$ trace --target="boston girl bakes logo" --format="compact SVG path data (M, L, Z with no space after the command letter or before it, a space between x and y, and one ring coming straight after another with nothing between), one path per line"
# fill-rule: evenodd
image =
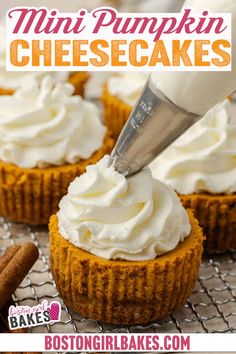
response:
M14 71L47 71L51 70L64 71L84 70L97 71L111 70L170 71L231 71L231 13L210 13L207 9L195 14L191 8L183 9L181 13L169 14L160 14L120 13L110 7L97 8L90 12L85 9L81 9L76 13L61 13L55 9L28 7L17 7L9 10L6 15L7 37L6 45L7 53L7 70Z
M54 301L49 304L47 300L45 300L40 304L32 307L26 306L10 306L8 314L8 321L10 329L24 328L29 327L33 327L46 324L51 324L60 321L61 313L61 307L60 302Z

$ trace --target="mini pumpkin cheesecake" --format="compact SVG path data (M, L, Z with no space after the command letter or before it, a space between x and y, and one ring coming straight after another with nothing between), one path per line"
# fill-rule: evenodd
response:
M34 84L33 86L18 90L11 96L0 95L0 214L15 221L37 224L48 224L50 215L58 210L58 204L61 198L66 192L70 182L77 176L84 173L86 166L97 161L112 150L113 142L106 128L101 122L98 111L95 105L84 100L78 95L73 96L73 85L63 83L54 85L50 76L44 78L42 82Z
M153 179L148 168L127 179L116 171L109 164L109 157L107 155L95 165L88 166L85 174L75 179L69 186L68 193L61 199L59 212L51 217L49 226L50 238L51 267L58 291L67 305L84 316L104 322L116 324L130 324L145 323L159 319L171 313L186 302L192 291L198 274L202 252L203 233L192 213L185 211L174 191L162 183Z
M208 251L224 251L230 249L236 249L236 123L233 117L230 119L228 112L228 102L226 101L222 104L218 105L208 112L205 117L191 128L159 157L150 165L153 175L174 188L179 195L183 205L187 208L191 208L203 229L206 236L205 249Z

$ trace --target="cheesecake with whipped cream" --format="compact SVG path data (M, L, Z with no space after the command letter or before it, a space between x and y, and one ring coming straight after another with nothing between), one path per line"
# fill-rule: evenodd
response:
M225 101L212 109L197 123L192 127L179 139L174 143L150 165L154 177L174 188L179 195L184 206L192 209L204 230L206 237L205 249L212 251L221 251L236 247L236 132L236 124L235 117L229 115L229 102Z
M125 324L144 323L161 318L171 313L186 302L193 289L201 260L203 236L202 231L192 214L183 208L175 192L163 183L154 179L148 167L128 179L118 172L110 164L108 155L95 164L87 167L86 172L71 183L66 194L60 201L58 214L51 216L49 228L50 232L51 266L58 290L65 303L74 310L87 317L108 323Z
M101 122L97 108L93 103L85 101L79 96L73 95L73 86L66 83L54 84L51 76L47 76L39 83L35 83L31 86L19 89L12 95L0 95L0 111L1 116L0 127L0 215L7 217L14 221L25 222L33 224L44 224L48 223L50 215L58 210L58 204L62 196L66 193L69 183L77 176L84 172L86 165L96 162L105 154L111 151L114 142L108 135L107 129Z

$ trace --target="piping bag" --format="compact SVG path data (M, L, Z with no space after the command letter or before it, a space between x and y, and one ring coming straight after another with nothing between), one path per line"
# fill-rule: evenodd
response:
M196 122L202 118L208 110L231 94L236 88L236 9L235 0L223 0L219 1L211 0L186 0L184 7L190 7L197 12L207 7L210 11L217 13L224 12L231 12L232 16L233 33L232 44L232 72L166 72L152 73L149 78L141 95L133 109L129 118L120 135L111 155L111 162L117 171L127 176L133 175L147 165Z
M136 173L146 166L189 128L204 116L207 110L201 114L192 113L179 107L170 100L154 83L151 76L150 76L141 95L119 137L111 155L111 162L117 171L127 176L129 176ZM222 100L226 97L223 95ZM236 89L236 81L235 86Z

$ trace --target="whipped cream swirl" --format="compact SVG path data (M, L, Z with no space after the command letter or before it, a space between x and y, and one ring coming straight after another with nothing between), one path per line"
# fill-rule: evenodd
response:
M0 160L11 163L24 168L44 167L50 165L60 165L66 163L74 163L81 159L89 158L92 154L102 146L106 130L100 120L98 111L95 105L89 102L84 101L80 96L72 96L73 92L73 86L69 84L58 84L54 87L51 77L45 77L41 83L28 88L20 89L11 96L0 96Z
M149 75L147 72L120 72L115 75L111 76L108 80L107 84L108 90L111 95L115 96L123 101L127 104L131 106L135 104L141 94Z
M184 194L207 192L215 194L220 193L230 194L236 192L236 123L230 120L227 110L227 100L224 103L216 106L207 113L204 118L197 123L192 127L150 165L153 175L157 178L171 186L179 193Z
M132 261L150 260L173 249L190 234L191 229L187 214L174 191L164 184L152 178L151 171L147 168L127 179L121 174L115 171L114 167L109 165L109 157L106 156L95 165L88 166L85 174L77 178L70 184L67 195L63 197L59 205L60 209L58 213L59 227L60 234L76 246L98 256L108 259L120 259Z

